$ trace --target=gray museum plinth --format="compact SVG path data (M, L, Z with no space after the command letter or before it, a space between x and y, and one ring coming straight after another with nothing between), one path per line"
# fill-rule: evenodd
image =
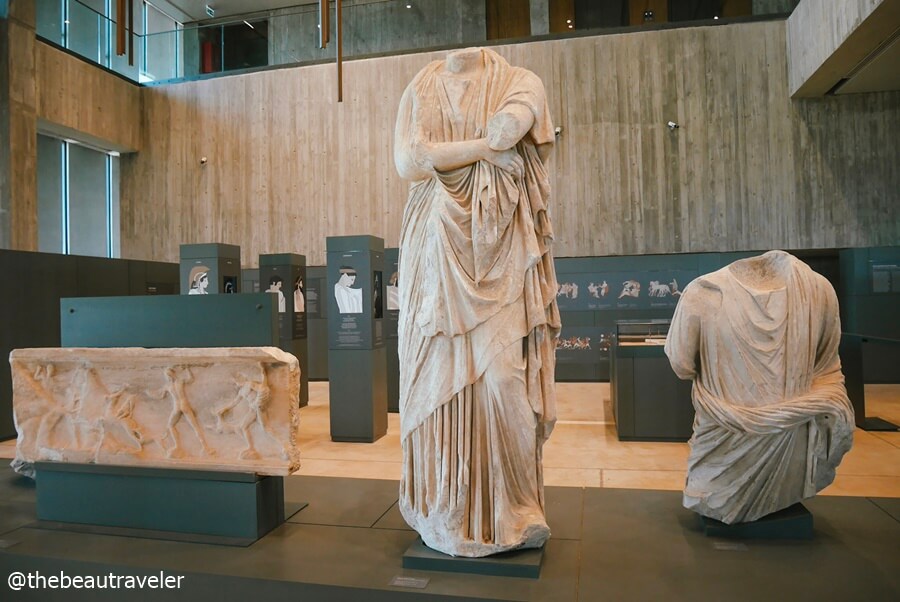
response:
M277 296L279 344L280 348L298 358L301 372L300 377L299 408L308 406L308 348L307 344L308 328L306 310L306 259L304 255L289 253L282 254L268 254L259 256L259 278L260 290Z
M387 429L386 351L384 341L384 294L383 283L384 249L383 240L372 236L327 237L327 285L319 294L319 301L328 305L328 358L331 438L335 441L372 442L384 435Z
M237 293L241 291L241 257L240 246L220 243L206 243L202 244L180 244L180 294L204 294ZM199 284L198 277L205 272L208 280L205 286Z

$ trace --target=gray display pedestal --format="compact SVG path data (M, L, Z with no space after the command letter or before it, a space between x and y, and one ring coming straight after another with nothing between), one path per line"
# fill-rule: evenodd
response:
M327 286L318 294L322 303L327 295L328 317L330 416L331 437L333 441L372 442L384 435L387 429L386 353L383 328L384 301L383 278L384 250L382 238L363 236L327 237Z
M796 503L791 506L751 522L733 524L729 525L708 517L697 515L699 523L705 535L718 538L748 539L789 540L805 540L812 539L814 534L814 526L813 516L802 503Z
M399 412L399 370L400 372L398 349L399 301L399 248L387 248L385 252L384 280L385 288L385 311L384 315L387 381L387 406L389 412Z
M204 244L181 244L180 249L180 294L205 294L236 293L241 292L241 262L239 246L219 243L208 243ZM205 284L202 280L205 273Z
M276 306L278 310L279 348L298 357L301 373L300 378L299 407L308 406L308 371L307 326L305 284L306 280L306 259L304 255L286 253L259 255L259 274L260 290L276 297Z
M682 381L675 375L665 354L663 345L644 342L644 335L627 335L622 333L630 328L640 329L646 326L660 333L647 340L664 340L668 327L668 320L634 321L623 320L616 323L617 333L615 344L611 348L610 390L616 423L618 439L628 441L686 441L691 438L694 415L691 395L692 381Z
M40 462L35 465L37 488L37 515L39 520L94 526L93 531L105 531L111 534L127 534L162 539L171 539L244 546L249 545L285 521L283 477L260 476L251 473L223 472Z
M323 266L308 266L307 271L306 290L307 328L308 332L307 341L308 353L309 381L321 381L328 380L328 296L324 294L327 286L327 268Z

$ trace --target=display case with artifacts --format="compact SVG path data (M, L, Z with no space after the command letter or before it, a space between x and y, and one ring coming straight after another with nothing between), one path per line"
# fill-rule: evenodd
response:
M663 349L671 321L660 319L622 320L616 322L614 340L611 346L610 387L613 408L615 413L617 433L620 440L653 441L684 441L689 440L694 413L691 403L690 386L679 380L669 365Z

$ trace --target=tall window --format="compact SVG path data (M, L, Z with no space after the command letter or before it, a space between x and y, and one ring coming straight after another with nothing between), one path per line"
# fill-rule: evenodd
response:
M119 161L117 154L100 151L70 140L63 140L43 135L38 135L38 245L40 251L117 258L120 254L119 241Z

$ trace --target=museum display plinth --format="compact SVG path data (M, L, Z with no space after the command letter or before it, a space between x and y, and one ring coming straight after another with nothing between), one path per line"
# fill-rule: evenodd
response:
M37 515L40 520L117 528L153 531L152 538L180 539L173 534L209 536L201 541L234 545L248 545L285 521L283 477L264 477L250 473L167 469L40 462L35 464L37 488Z
M308 365L309 370L308 381L319 381L328 380L328 324L327 320L328 312L328 297L324 295L327 284L327 268L323 266L308 266L306 272L307 276L306 285L306 304Z
M616 339L611 348L611 375L610 388L619 440L648 441L686 441L691 438L694 413L691 398L691 383L679 380L671 368L665 355L663 345L669 324L668 320L626 320L616 322Z
M789 507L751 522L729 524L698 514L696 516L706 536L713 537L740 539L805 540L813 538L814 528L813 516L802 503L797 503Z
M320 302L326 302L322 297L327 296L328 312L328 357L330 404L330 432L333 441L374 442L387 432L387 403L386 358L383 327L384 301L383 278L384 252L383 239L371 236L327 237L327 286L320 293Z
M420 537L406 551L403 556L403 568L411 569L512 577L539 578L544 554L544 547L518 550L476 558L452 556L434 550L425 545Z
M241 255L240 246L220 243L206 243L202 244L180 244L180 278L181 294L204 294L237 293L241 291ZM198 279L204 272L207 277L207 282L204 286Z
M277 293L279 312L278 316L279 346L282 350L292 354L298 358L301 372L299 407L308 406L308 338L305 286L306 278L306 259L304 255L289 253L282 254L268 254L259 256L259 274L260 290L270 293Z

